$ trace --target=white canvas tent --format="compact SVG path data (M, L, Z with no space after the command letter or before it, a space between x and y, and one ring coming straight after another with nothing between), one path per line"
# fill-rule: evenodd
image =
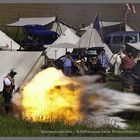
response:
M64 33L67 29L69 29L75 33L77 32L72 28L68 26L67 25L62 23L58 21L59 22L54 22L52 27L51 30L51 31L55 31L56 32L60 35Z
M129 45L138 50L140 50L140 42L136 42L138 43L126 43Z
M77 45L81 47L81 48L85 48L86 47L87 48L97 46L103 46L103 43L100 36L96 30L97 29L95 29L91 27L92 28L88 28L84 34L82 36L78 42Z
M137 57L138 53L140 53L140 42L136 42L138 43L127 43L126 48L127 51L133 53L131 54L135 57L133 58Z
M123 23L121 22L109 22L103 21L101 22L100 20L100 27L104 27L116 25ZM125 31L135 31L127 24L125 24ZM86 30L92 27L93 27L93 23L90 24L90 25L84 28L80 29L81 30Z
M66 50L71 52L73 49L74 48L69 46L72 46L77 43L80 38L81 37L79 37L72 31L70 31L72 30L68 28L52 45L47 45L46 48L47 46L46 52L47 56L52 59L57 59L63 55L65 55Z
M134 31L131 27L126 24L125 25L125 30L128 31Z
M100 27L104 27L109 26L120 24L120 22L111 22L101 21L103 22L99 21L100 25ZM89 28L93 27L93 23L92 22L89 26L79 29L82 30L87 30Z
M42 55L41 57L42 52L31 52L7 51L1 51L0 54L1 61L0 62L0 90L2 90L3 84L3 78L9 73L10 69L15 68L15 70L18 74L15 77L16 84L16 88L17 88L25 82L29 80L38 72L40 67L44 61L44 59Z
M81 29L81 30L85 30L86 31L81 38L78 43L80 44L80 47L83 47L87 45L89 47L100 46L104 46L104 48L107 54L108 55L111 62L111 64L113 64L115 60L112 58L113 54L106 44L102 42L101 38L97 31L94 29L93 28L93 23L91 23L91 25ZM101 22L100 20L100 27L105 27L109 26L118 25L122 23L123 22L107 22L103 21ZM133 29L126 24L125 25L125 31L134 31Z
M77 44L78 47L79 45L79 48L83 48L98 47L104 47L105 51L109 58L110 59L111 59L111 64L115 63L114 62L113 58L112 60L111 58L113 55L113 54L106 44L102 42L101 38L98 32L94 28L90 27L90 29L89 27L80 39Z
M20 48L20 45L18 44L4 33L1 31L0 32L0 49L3 50L10 50L8 51L16 50Z
M15 22L10 24L5 24L8 26L17 27L21 27L27 25L43 25L41 26L47 25L51 23L52 23L52 26L51 31L55 31L56 32L60 35L65 32L68 28L72 30L74 32L76 32L73 28L61 22L56 20L56 17L31 17L29 18L19 18L19 20Z
M19 18L19 20L13 23L9 24L6 25L9 26L19 26L32 25L36 25L34 24L39 25L46 25L50 23L55 21L56 17L34 17L30 18Z
M103 21L101 22L100 23L101 27L111 26L121 24L123 22L109 22ZM125 31L134 31L126 22L125 24Z

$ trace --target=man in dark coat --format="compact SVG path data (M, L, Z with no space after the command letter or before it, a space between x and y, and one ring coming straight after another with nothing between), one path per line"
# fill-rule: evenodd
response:
M139 93L140 95L140 60L137 60L137 62L133 68L132 71L132 75L134 79L134 92Z
M2 95L4 98L4 104L5 110L7 114L10 113L10 112L12 108L11 102L12 96L12 94L15 89L15 79L14 78L17 73L15 71L11 70L9 74L4 78L3 83L3 93L2 91L3 95Z

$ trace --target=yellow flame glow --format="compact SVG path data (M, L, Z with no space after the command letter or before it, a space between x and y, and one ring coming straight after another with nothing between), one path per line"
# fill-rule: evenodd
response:
M21 93L22 98L21 102L21 106L22 110L21 112L23 118L32 121L38 121L45 122L50 121L48 122L59 121L63 121L66 123L70 124L74 124L78 122L83 120L84 116L83 114L80 110L80 100L81 96L80 83L77 82L69 78L70 77L65 77L62 72L57 70L54 68L49 68L37 74L23 89Z

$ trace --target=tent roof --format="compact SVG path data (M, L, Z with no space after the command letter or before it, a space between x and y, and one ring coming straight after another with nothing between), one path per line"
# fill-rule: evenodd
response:
M138 43L126 43L129 45L133 47L138 50L140 50L140 42L136 42Z
M58 23L56 22L54 22L52 27L51 30L56 32L60 35L64 33L67 29L69 29L75 33L76 33L75 29L70 26L58 21Z
M87 29L87 30L82 36L76 45L80 47L78 48L83 48L98 47L104 47L105 51L109 58L109 59L111 58L113 54L106 44L102 42L101 38L99 34L96 30L97 29L95 29L91 27ZM114 61L113 63L114 60L112 58L111 62L113 65Z
M102 27L103 25L103 27L116 25L122 23L120 22L109 22L103 21L101 22L100 20L100 26ZM87 30L89 28L93 27L93 23L90 24L90 25L81 29L82 30Z
M80 37L75 34L71 29L67 28L65 32L52 44L68 43L76 44L80 38Z
M81 47L81 48L85 48L86 46L86 48L99 46L103 46L104 45L102 41L100 36L96 30L97 29L92 28L88 28L87 30L82 36L78 42L77 45Z
M80 37L75 34L71 29L67 28L65 32L62 34L61 35L53 44L49 45L45 45L45 47L48 47L47 50L50 48L51 49L52 48L54 44L60 44L65 43L76 44L80 38Z
M29 52L13 51L0 51L0 57L2 61L0 61L0 68L1 66L0 73L0 90L2 90L3 84L3 78L9 73L10 69L15 68L15 70L18 74L15 76L16 88L19 87L26 78L27 76L31 71L33 67L36 63L40 57L42 53L43 52Z
M65 32L62 34L61 35L54 43L50 45L46 45L47 49L46 48L47 56L50 58L56 59L63 55L65 54L66 48L67 48L71 49L68 51L72 51L73 47L75 48L75 45L73 44L76 44L80 38L80 37L77 36L71 29L67 28ZM56 58L55 53L57 50L57 58Z
M13 40L11 38L1 31L0 32L0 46L2 50L16 50L20 48L20 45Z
M63 43L59 44L55 44L48 49L50 50L46 50L46 54L49 58L53 59L57 59L62 56L65 55L66 51L72 52L74 48L77 48L78 46L74 44L68 43Z
M62 43L60 44L53 44L51 47L50 45L51 49L54 48L58 49L63 48L67 49L68 48L73 48L71 49L78 48L78 45L70 43ZM46 51L47 53L47 48Z
M121 22L111 22L103 21L101 22L100 20L100 27L104 27L118 25L123 23ZM125 25L125 30L128 31L135 31L133 29L126 24ZM93 23L90 24L90 25L86 27L81 29L82 30L87 30L89 28L93 27Z
M19 20L13 23L9 24L6 25L9 26L18 26L33 25L46 25L54 21L55 21L56 17L34 17L36 18L33 17L31 18L19 18Z

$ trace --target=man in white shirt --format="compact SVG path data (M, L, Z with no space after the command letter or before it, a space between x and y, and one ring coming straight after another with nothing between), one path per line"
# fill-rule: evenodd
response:
M11 70L9 74L4 78L3 83L3 90L4 104L5 110L7 114L10 112L11 106L11 102L12 94L15 88L15 82L14 78L17 73L12 70Z
M119 52L115 54L114 54L113 58L115 59L114 66L114 70L115 80L118 81L119 79L119 77L121 73L120 66L122 62L121 57L121 53Z

